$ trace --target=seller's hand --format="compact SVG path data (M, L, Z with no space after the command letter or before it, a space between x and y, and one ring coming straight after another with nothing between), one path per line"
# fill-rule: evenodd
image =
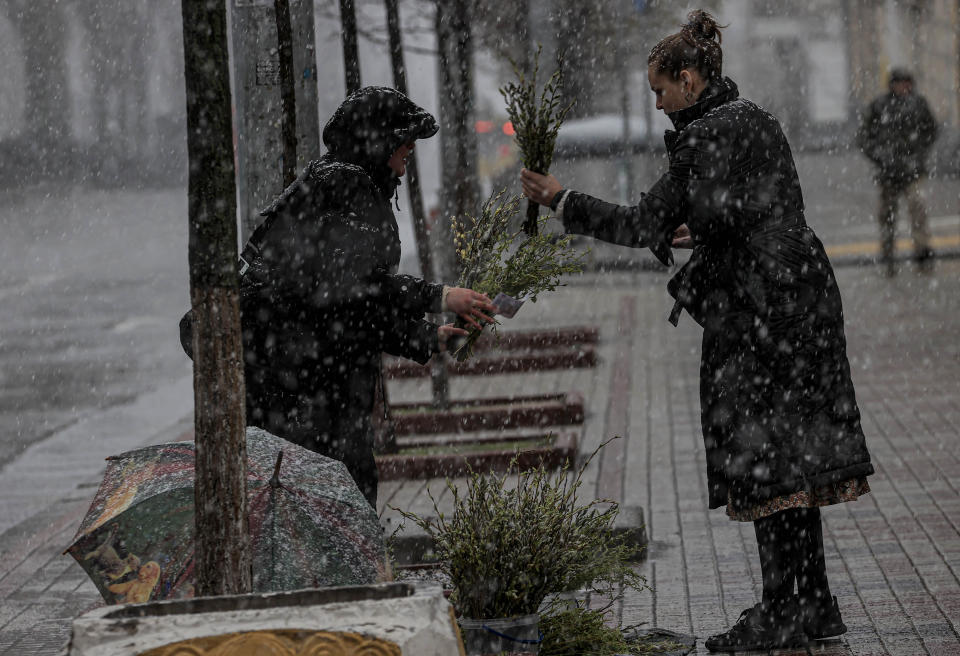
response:
M685 249L692 249L694 246L694 242L687 224L683 224L677 228L673 235L672 244L672 248Z
M556 193L562 191L563 187L553 175L542 175L526 169L521 169L521 181L524 194L527 198L545 206L549 206Z
M439 348L441 352L447 350L447 344L450 337L455 336L465 336L470 333L465 329L456 327L452 324L438 326L438 336Z
M497 309L486 294L482 294L467 288L454 287L449 289L446 298L446 308L456 313L469 325L479 329L483 328L477 320L481 319L489 324L494 322L492 315L496 313Z

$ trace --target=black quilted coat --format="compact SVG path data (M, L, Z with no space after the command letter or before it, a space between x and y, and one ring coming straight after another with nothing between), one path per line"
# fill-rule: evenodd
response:
M863 152L876 166L876 180L882 185L895 188L903 188L926 174L926 161L927 155L937 136L937 123L926 101L921 95L912 92L901 97L891 92L874 99L867 108L857 134L857 142Z
M675 322L683 308L703 327L701 373L701 414L711 509L729 503L740 511L768 498L874 473L862 430L847 358L841 301L833 271L819 239L804 221L802 195L790 148L775 117L739 95L735 84L726 77L710 85L695 105L670 115L676 129L665 135L671 165L665 175L632 207L616 206L573 191L563 198L562 218L567 230L634 247L648 246L665 262L672 261L668 244L674 229L686 222L696 243L690 260L667 285L677 304L670 319Z
M328 154L311 163L267 210L258 260L241 281L248 421L295 443L344 461L372 504L376 499L377 473L372 453L373 435L371 416L382 351L425 363L437 349L437 326L424 320L425 312L439 311L442 286L395 273L401 256L398 226L390 204L399 182L386 163L399 145L435 134L438 125L430 114L393 89L369 86L346 98L322 131Z

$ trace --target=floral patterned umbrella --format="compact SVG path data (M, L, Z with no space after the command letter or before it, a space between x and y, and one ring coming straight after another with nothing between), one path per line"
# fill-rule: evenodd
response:
M307 450L257 428L247 428L249 522L253 549L253 591L263 592L327 586L373 583L383 571L384 541L378 518L342 463ZM67 553L71 554L90 576L107 603L128 603L193 596L194 566L194 471L195 449L194 442L177 442L152 446L110 457L104 479Z

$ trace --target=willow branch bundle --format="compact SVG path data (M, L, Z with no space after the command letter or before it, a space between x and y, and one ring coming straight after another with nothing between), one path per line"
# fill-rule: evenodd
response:
M518 81L507 84L499 90L506 102L506 110L513 127L524 167L537 173L548 174L552 162L557 136L566 115L575 101L563 104L563 56L558 56L558 67L549 78L538 96L537 91L537 77L539 73L539 63L542 46L537 51L531 76L528 80L515 62L511 61ZM528 235L536 235L538 228L539 204L530 199L523 228Z
M436 498L427 490L434 507L432 517L418 515L401 508L394 508L433 539L438 566L454 585L451 601L464 617L484 619L521 616L537 612L549 595L580 589L595 597L622 599L625 590L641 591L647 587L645 578L634 569L630 561L633 550L624 534L613 531L619 507L607 498L582 502L579 496L584 470L605 442L578 469L572 470L569 463L553 472L543 465L521 472L515 458L503 475L471 473L463 489L446 480L452 501L452 510L440 512Z
M452 218L452 223L456 252L461 273L457 284L489 295L492 299L500 291L517 299L528 298L535 303L538 294L556 289L561 283L562 275L582 272L585 252L577 252L571 247L571 236L548 234L539 230L516 245L523 231L510 231L511 220L517 213L522 199L518 196L507 197L503 190L487 199L477 217ZM460 361L470 356L473 345L483 331L473 328L464 342L453 352ZM549 219L545 216L536 220L544 224Z

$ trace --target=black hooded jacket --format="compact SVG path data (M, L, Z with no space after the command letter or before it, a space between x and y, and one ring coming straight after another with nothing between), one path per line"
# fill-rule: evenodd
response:
M776 118L750 101L739 98L736 85L727 78L711 83L693 106L670 115L676 129L665 135L670 162L668 170L635 207L617 206L574 191L563 196L562 220L567 230L634 247L649 246L662 261L670 262L669 243L675 229L686 222L695 245L689 260L667 286L678 303L670 319L675 322L683 308L704 328L701 370L701 419L706 451L710 507L731 504L741 510L769 498L872 473L847 360L840 294L822 243L804 221L802 192L789 146Z
M425 313L440 310L442 286L396 272L400 257L398 226L390 204L400 182L386 163L400 145L433 135L438 129L433 117L397 91L384 87L366 87L348 97L326 124L322 135L329 152L310 164L264 213L266 223L259 240L259 259L241 283L242 313L247 384L248 422L312 449L343 459L352 471L349 451L372 462L371 414L381 351L425 363L437 349L437 326L423 319Z
M857 134L857 142L862 151L876 165L876 180L883 185L903 188L926 173L926 161L927 155L937 136L937 123L925 99L914 91L903 96L890 92L873 100L867 108Z

